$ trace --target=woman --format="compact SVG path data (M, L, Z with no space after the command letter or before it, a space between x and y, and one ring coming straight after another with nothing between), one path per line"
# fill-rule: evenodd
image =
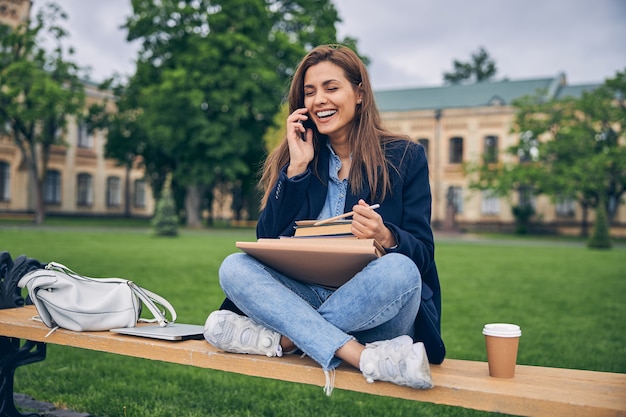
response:
M205 325L205 338L216 347L231 352L277 356L299 349L321 365L327 376L342 360L361 370L367 381L381 380L418 388L432 387L428 362L441 363L446 353L440 334L440 286L434 258L434 241L430 225L431 201L427 161L421 145L393 134L382 128L365 65L351 49L340 46L320 46L308 53L294 75L289 94L290 113L286 121L287 133L282 143L266 160L261 182L265 191L257 231L257 238L274 238L293 235L296 219L324 219L353 210L352 233L359 238L375 238L386 250L387 254L373 261L338 290L304 283L281 274L242 252L228 256L220 266L219 279L227 298L221 310L211 313ZM376 211L368 207L375 202L381 205ZM329 395L332 388L328 382L325 390Z

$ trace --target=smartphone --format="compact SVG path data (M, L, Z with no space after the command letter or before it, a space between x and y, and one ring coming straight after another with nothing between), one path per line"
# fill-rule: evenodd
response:
M310 119L306 119L308 120L301 121L302 125L308 130L309 129L313 129L314 124L313 123ZM301 140L306 141L306 131L301 133Z

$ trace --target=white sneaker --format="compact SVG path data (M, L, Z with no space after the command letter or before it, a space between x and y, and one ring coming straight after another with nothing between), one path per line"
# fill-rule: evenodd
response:
M403 385L418 389L427 389L433 386L427 355L423 343L414 343L409 336L405 335L389 340L367 344L360 358L360 369L368 382L372 383L376 380L392 382L399 385Z
M227 352L265 355L269 357L282 356L282 349L280 345L281 335L256 323L251 319L227 310L219 310L211 313L207 319L204 328L204 338L212 345Z

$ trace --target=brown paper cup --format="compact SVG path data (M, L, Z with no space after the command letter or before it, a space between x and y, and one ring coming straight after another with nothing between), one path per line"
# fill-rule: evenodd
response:
M514 324L494 323L483 326L483 332L485 338L488 362L490 376L498 378L514 378L518 350L519 340L521 333L520 327Z

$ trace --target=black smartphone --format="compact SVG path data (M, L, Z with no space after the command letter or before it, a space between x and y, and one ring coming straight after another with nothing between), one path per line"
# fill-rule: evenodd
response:
M314 124L313 123L310 119L306 119L308 120L301 121L302 124L305 128L306 129L313 129ZM304 141L306 141L306 130L303 132L301 134L301 139Z

